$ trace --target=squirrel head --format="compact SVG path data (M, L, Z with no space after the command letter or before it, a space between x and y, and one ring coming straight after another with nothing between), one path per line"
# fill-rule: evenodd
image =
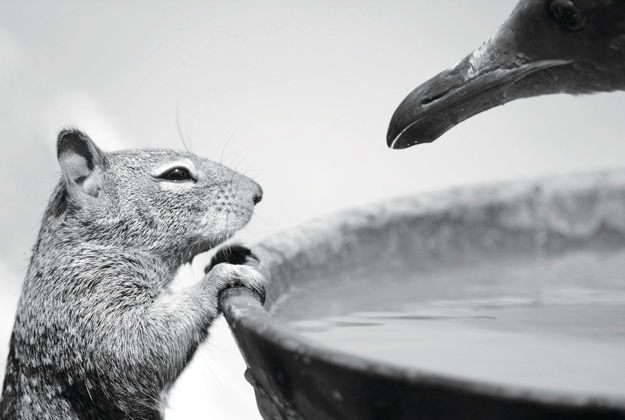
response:
M58 134L57 154L62 173L60 192L56 197L63 202L54 204L63 228L59 234L93 244L153 252L176 266L191 261L194 256L217 245L230 237L247 223L251 217L254 207L262 197L262 188L252 180L216 162L185 152L166 149L147 149L125 150L109 153L103 152L86 134L72 128Z

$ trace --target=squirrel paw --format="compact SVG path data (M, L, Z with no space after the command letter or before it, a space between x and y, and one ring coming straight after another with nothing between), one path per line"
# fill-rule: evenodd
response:
M210 264L205 270L207 279L218 295L225 289L233 287L246 287L256 292L260 298L261 304L264 303L266 295L264 287L268 282L267 278L259 271L260 266L260 262L249 249L239 245L236 245L220 250L213 258Z

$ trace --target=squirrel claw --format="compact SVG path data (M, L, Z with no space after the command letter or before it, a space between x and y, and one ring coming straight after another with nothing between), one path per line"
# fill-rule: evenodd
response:
M256 287L258 286L253 286L252 288L256 293L259 296L261 305L262 305L265 303L266 297L266 292L264 287L262 286Z
M258 297L261 305L265 304L266 297L266 293L265 288L261 285L254 285L256 284L246 286L238 283L236 284L229 285L221 291L219 296L221 298L224 292L229 289L234 288L246 288L252 290Z

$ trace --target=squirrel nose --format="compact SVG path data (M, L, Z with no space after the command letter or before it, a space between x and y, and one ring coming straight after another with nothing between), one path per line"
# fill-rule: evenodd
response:
M258 204L262 199L263 195L262 187L258 186L258 190L253 196L253 201L254 205Z

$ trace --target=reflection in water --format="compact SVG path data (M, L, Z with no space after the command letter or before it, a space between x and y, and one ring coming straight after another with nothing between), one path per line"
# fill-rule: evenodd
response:
M360 276L357 282L340 275L329 288L327 281L316 282L283 302L274 311L276 316L289 320L296 330L335 349L397 365L408 365L422 370L487 382L558 391L587 393L625 397L625 251L605 254L583 252L534 261L508 261L469 267L458 267L440 272L418 272L398 277L398 272L392 275Z

